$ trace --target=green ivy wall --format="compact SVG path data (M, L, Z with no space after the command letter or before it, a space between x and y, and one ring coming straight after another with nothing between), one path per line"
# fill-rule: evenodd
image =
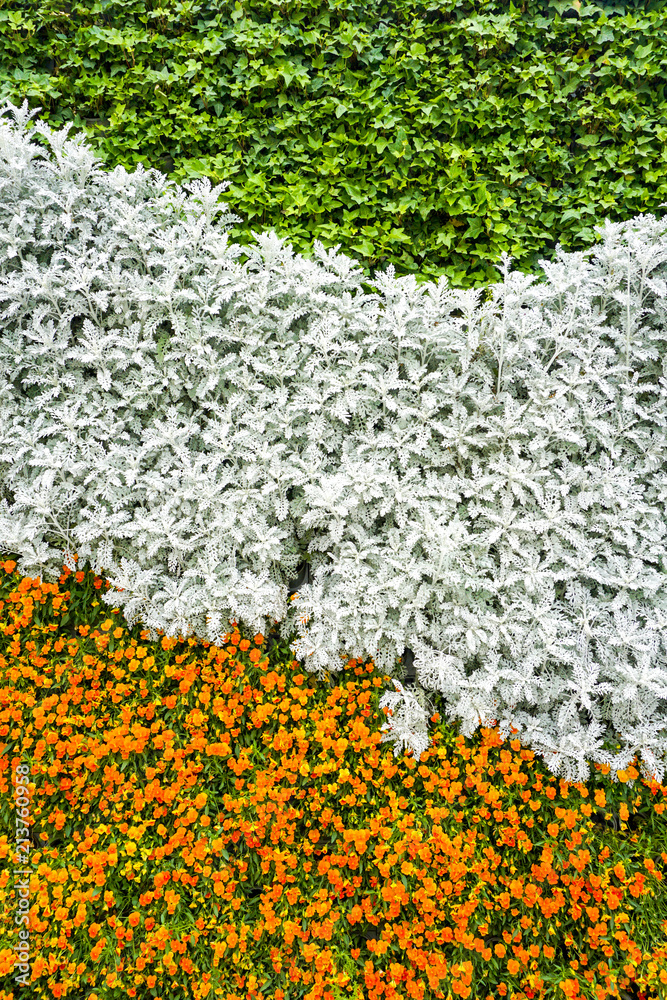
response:
M314 237L359 259L367 275L393 261L398 274L415 273L426 279L445 273L458 288L499 280L494 263L505 249L522 270L539 272L539 258L552 258L557 241L572 252L595 242L593 227L606 217L619 222L641 212L664 213L659 204L667 199L667 4L651 0L623 3L539 2L384 0L234 0L230 2L155 0L11 0L0 3L0 98L42 107L42 115L56 127L73 118L108 166L158 166L177 182L200 175L231 182L224 198L242 220L231 237L246 244L253 229L273 228L308 255Z

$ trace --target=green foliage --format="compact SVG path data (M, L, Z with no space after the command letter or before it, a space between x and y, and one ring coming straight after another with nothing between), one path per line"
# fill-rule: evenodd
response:
M84 0L8 0L0 5L0 96L19 104L26 98L56 128L69 119L86 131L105 164L158 166L177 182L200 175L232 182L225 199L244 221L231 230L231 239L250 243L252 230L272 228L308 256L314 237L358 258L367 275L391 261L398 272L430 280L444 273L459 288L498 279L494 263L507 250L521 269L540 273L539 258L552 259L555 242L576 251L596 241L592 226L606 217L619 222L656 209L667 196L666 109L667 50L661 43L667 23L663 0L582 2L425 0L284 0Z

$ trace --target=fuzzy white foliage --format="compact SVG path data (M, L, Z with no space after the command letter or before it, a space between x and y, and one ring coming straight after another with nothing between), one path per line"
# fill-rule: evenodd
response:
M395 276L391 267L368 283L352 260L315 242L313 259L298 256L272 232L257 235L251 249L231 244L224 229L234 218L205 179L177 188L156 170L104 171L83 141L34 121L26 105L6 108L0 126L0 487L0 548L20 557L19 572L55 580L74 552L113 583L103 599L152 631L220 641L231 619L263 631L278 621L283 635L299 634L292 650L319 676L342 669L343 656L371 657L390 674L405 646L415 650L416 693L405 691L399 679L379 703L393 709L383 737L420 754L429 744L427 691L436 693L467 735L494 721L544 758L552 773L583 782L594 760L620 770L638 753L645 773L662 781L667 757L666 434L666 224L649 215L597 228L603 242L583 254L558 252L555 263L541 261L547 281L511 272L507 255L490 296ZM289 603L286 587L307 552L314 579Z

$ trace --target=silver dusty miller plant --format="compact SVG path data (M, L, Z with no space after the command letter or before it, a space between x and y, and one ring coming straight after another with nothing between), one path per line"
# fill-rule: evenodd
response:
M583 782L594 760L620 770L639 753L644 774L662 781L667 757L666 434L667 224L650 215L601 227L598 246L543 262L546 281L512 271L507 255L489 294L396 277L391 267L368 282L352 260L315 242L312 260L298 255L273 233L257 234L249 249L230 243L225 228L234 218L205 179L178 188L156 170L104 171L85 143L36 120L25 106L4 108L0 128L0 548L19 557L18 571L54 581L75 553L113 584L103 599L152 631L219 641L233 619L265 632L276 623L312 673L337 672L347 657L373 657L397 688L379 702L393 709L383 736L418 755L429 746L427 692L438 694L450 720L460 719L465 735L494 722L542 756L552 773ZM404 689L395 672L405 647L415 651L416 693ZM313 578L288 602L288 584L305 558Z

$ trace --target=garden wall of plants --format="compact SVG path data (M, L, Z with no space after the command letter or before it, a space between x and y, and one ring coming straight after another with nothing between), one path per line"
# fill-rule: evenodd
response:
M596 242L593 226L608 216L619 222L657 209L667 194L666 11L662 0L605 3L485 0L394 0L326 0L209 2L161 0L9 0L0 6L0 98L42 107L41 117L55 127L73 119L108 165L158 167L178 182L206 174L214 182L231 181L226 200L243 221L229 233L233 241L251 240L251 229L272 227L300 252L310 253L314 237L357 258L367 274L389 262L424 281L446 273L454 286L469 287L497 277L493 264L507 250L519 268L539 273L539 257L552 258L556 241L572 252Z
M118 609L102 601L109 584L89 569L66 569L56 583L23 576L5 552L0 579L0 1000L117 1000L121 998L253 1000L408 1000L562 1000L637 1000L667 996L666 786L647 780L632 763L612 781L599 763L586 783L558 780L516 738L502 743L491 728L465 740L435 712L433 744L418 760L381 746L379 696L388 679L372 662L350 659L336 682L314 685L288 647L234 623L220 646L180 636L152 641L139 623L126 628ZM540 274L539 259L589 247L604 217L619 222L656 210L667 200L665 3L474 2L246 3L104 0L75 3L10 0L0 6L0 100L27 101L56 129L73 120L108 166L157 166L178 182L201 176L231 183L224 198L243 221L228 228L231 240L250 245L253 230L273 229L307 257L316 238L357 258L368 276L388 264L422 282L444 275L463 289L497 279L496 260L507 250L520 270ZM32 833L31 985L15 982L12 862L15 829L11 767L29 760Z

